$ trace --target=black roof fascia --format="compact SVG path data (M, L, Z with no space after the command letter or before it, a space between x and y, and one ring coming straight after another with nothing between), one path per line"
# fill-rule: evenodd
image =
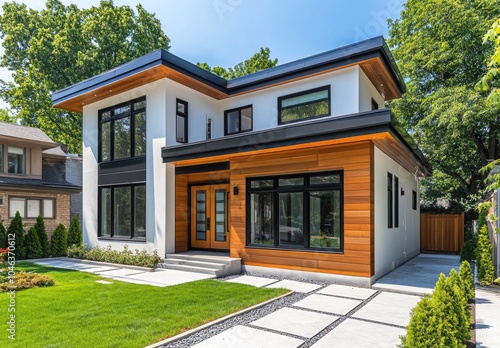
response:
M42 183L28 182L24 183L18 182L8 183L10 182L0 182L0 187L15 188L31 188L56 190L63 190L68 191L81 192L83 187L74 185L62 185L40 182Z
M228 81L162 49L157 50L137 59L131 61L118 67L53 93L52 102L56 104L138 73L158 65L164 65L195 79L228 95L239 93L281 82L294 78L333 68L371 58L380 57L382 61L396 82L402 94L406 90L403 79L400 74L393 57L382 36L374 38L342 47L323 53L312 56L244 76L232 79Z

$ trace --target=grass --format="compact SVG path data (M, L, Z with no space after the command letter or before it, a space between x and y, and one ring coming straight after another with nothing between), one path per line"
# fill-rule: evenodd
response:
M145 285L131 284L103 278L89 273L45 267L29 263L18 263L16 270L32 271L53 276L56 285L49 287L24 290L16 292L16 341L9 341L9 346L16 347L142 347L172 336L229 314L284 294L288 290L258 288L246 285L209 280L205 280L162 288ZM1 342L8 341L7 327L9 294L3 292L0 296L0 320L3 324ZM96 283L100 279L111 281L111 285Z

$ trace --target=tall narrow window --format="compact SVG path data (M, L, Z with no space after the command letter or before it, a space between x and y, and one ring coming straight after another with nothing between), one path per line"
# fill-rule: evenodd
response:
M387 214L388 224L388 228L392 228L393 226L393 206L394 208L393 199L393 175L389 172L387 175L387 210L388 216Z
M252 105L244 107L225 111L225 135L234 134L244 132L251 131L253 126L253 116Z
M176 105L176 141L180 143L188 143L188 103L177 98Z
M396 176L394 176L394 227L397 228L399 227L399 178Z
M8 146L8 173L17 174L24 174L25 159L24 152L24 148L23 148Z
M417 210L417 193L416 191L412 191L412 208L413 210Z
M330 85L306 91L285 96L278 98L279 124L294 122L317 117L328 116L331 114L330 107Z
M3 173L4 172L3 165L4 160L3 159L3 146L4 145L0 144L0 173Z

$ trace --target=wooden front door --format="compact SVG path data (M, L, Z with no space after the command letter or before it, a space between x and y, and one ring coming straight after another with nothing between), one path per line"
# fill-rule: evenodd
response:
M228 216L228 195L229 185L206 185L202 186L191 186L191 248L217 249L229 249Z

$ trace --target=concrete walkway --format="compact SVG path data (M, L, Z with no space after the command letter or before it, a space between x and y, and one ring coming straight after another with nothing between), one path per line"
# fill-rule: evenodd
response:
M500 347L500 322L499 318L500 314L500 289L485 288L477 286L476 289L476 348L493 348Z

